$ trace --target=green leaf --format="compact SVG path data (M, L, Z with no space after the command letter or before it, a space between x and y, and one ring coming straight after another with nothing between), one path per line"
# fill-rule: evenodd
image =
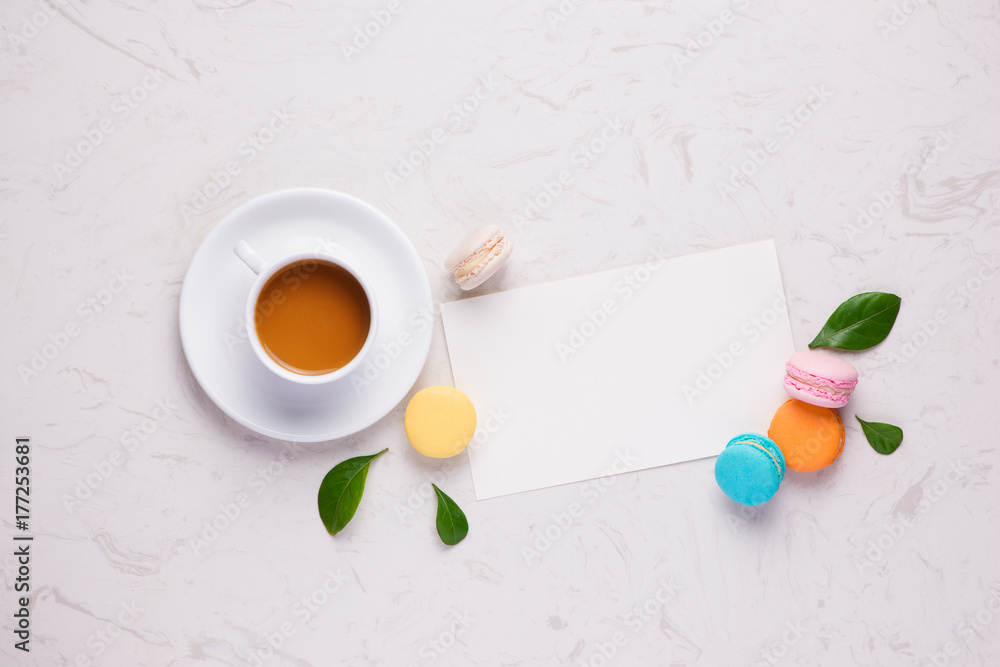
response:
M321 483L318 494L318 504L320 516L329 533L336 536L352 519L359 505L364 491L366 478L371 462L386 452L387 448L373 455L351 458L337 465L328 472Z
M883 341L892 329L901 305L901 299L897 295L880 292L867 292L852 297L840 305L829 318L820 332L813 341L809 343L809 348L827 347L851 350L862 350L870 348Z
M899 427L885 423L867 422L856 416L869 443L874 450L879 453L885 455L892 454L901 444L903 437L903 432Z
M436 486L432 484L437 496L438 502L436 525L438 533L444 544L451 546L456 545L464 539L468 532L468 522L466 516L456 503Z

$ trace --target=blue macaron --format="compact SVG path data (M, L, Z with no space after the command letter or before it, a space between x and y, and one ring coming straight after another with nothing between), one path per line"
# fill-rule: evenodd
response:
M779 447L770 439L762 435L751 433L746 433L733 438L716 460L715 475L717 483L729 498L736 502L750 506L762 505L773 497L785 475L786 465L784 457Z

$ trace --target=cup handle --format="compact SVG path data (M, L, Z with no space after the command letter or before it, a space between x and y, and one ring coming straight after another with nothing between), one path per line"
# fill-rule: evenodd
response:
M260 274L268 264L259 254L255 252L249 244L241 240L234 248L234 253L256 274Z

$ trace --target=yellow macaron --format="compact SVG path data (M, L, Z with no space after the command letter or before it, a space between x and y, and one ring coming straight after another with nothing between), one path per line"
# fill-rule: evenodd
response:
M454 387L444 386L432 386L417 392L408 403L404 417L404 426L407 437L413 447L423 455L436 458L445 458L453 456L465 450L475 433L477 419L475 409L470 399L462 392Z

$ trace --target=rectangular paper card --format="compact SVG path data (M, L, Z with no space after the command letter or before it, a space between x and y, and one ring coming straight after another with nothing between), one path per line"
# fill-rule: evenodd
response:
M441 309L455 386L468 394L476 406L481 429L468 451L478 500L600 477L609 471L626 472L717 455L731 438L746 431L764 433L775 410L786 399L782 387L784 365L794 349L774 242L766 241L671 258L655 251L641 264L443 304Z

